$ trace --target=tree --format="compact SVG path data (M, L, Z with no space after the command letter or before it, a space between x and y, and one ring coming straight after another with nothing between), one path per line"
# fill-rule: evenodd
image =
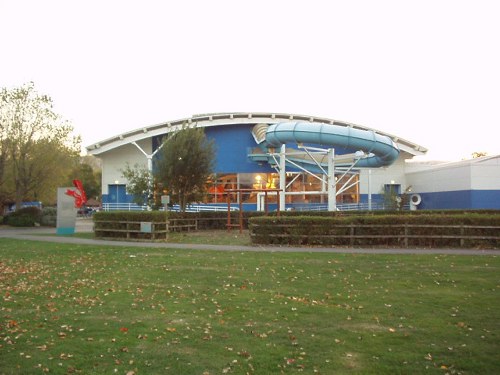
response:
M205 193L207 180L212 173L215 161L215 145L213 141L206 138L203 128L185 127L179 131L172 134L165 140L159 153L156 168L154 172L156 180L168 191L172 198L172 202L178 202L183 212L187 204L201 199Z
M478 158L483 157L488 155L488 153L483 151L476 151L478 152L473 152L472 154L472 158Z
M68 171L72 166L80 151L80 138L72 136L73 126L54 112L51 98L45 95L39 95L36 91L32 82L10 90L3 87L0 91L0 186L3 200L8 199L14 200L18 208L23 200L34 199L39 200L41 196L55 195L54 191L57 186L65 181Z
M389 188L384 187L382 194L384 206L384 209L387 210L403 211L410 204L411 196L412 186L408 186L402 194L398 194L396 190L391 186L387 187Z
M92 157L85 156L80 159L72 169L66 181L65 186L72 186L72 181L76 179L80 180L82 183L86 194L89 199L91 198L98 199L101 194L101 172L100 168L96 167Z
M152 186L151 182L152 178L151 172L146 168L136 164L132 168L127 162L125 169L121 171L123 177L127 179L127 191L133 195L133 200L135 204L142 205L146 204L150 207L153 203Z

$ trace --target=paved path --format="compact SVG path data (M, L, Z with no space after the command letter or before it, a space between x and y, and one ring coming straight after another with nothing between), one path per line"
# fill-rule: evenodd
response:
M442 254L465 255L500 255L500 250L455 249L428 249L406 248L342 248L320 247L284 247L257 245L253 246L227 245L191 244L167 243L163 242L140 242L91 239L63 236L55 236L55 232L55 228L38 227L32 228L20 228L4 227L0 229L0 238L8 238L47 242L60 243L67 243L87 245L154 248L192 249L201 250L233 251L296 252L335 253L354 253L359 254L363 253L374 254ZM76 229L76 233L93 232L93 224L92 219L77 219ZM47 236L52 233L54 236Z

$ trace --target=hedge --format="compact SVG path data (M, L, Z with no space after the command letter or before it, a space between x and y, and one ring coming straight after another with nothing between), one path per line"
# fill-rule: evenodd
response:
M357 215L304 216L258 217L250 218L250 233L253 244L293 245L350 246L370 246L459 247L499 248L500 244L500 214L496 212L440 213L427 212L416 214L379 214L369 215L365 214Z
M25 207L8 214L3 219L3 223L7 225L19 227L32 227L41 222L42 211L37 207L31 206L29 207Z
M154 223L164 223L168 219L170 223L170 227L174 227L184 221L196 221L196 228L199 230L223 230L227 229L227 212L198 212L194 213L190 212L185 213L173 212L169 212L168 217L164 211L108 211L106 212L97 212L93 214L94 226L94 231L97 237L103 237L121 239L150 239L151 235L140 233L126 233L127 222L130 228L131 223L149 222ZM244 218L244 227L247 227L248 218L254 216L262 216L264 213L256 212L243 212ZM239 212L235 211L231 213L231 222L234 224L239 222ZM134 228L139 228L139 223ZM110 229L117 229L114 232Z

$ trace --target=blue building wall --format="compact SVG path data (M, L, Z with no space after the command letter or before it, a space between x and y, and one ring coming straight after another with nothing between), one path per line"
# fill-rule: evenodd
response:
M432 193L421 193L422 201L418 208L419 209L500 209L500 190L462 190L460 191L434 192Z
M478 209L500 209L500 190L473 190L471 199L473 208Z
M250 160L248 156L254 148L258 147L252 135L252 131L253 125L243 124L242 125L226 126L218 126L203 128L208 139L214 140L216 147L216 156L215 173L270 173L275 171L266 163L259 164ZM161 145L164 135L152 137L152 145L154 151Z
M422 200L417 209L468 209L472 208L471 195L471 190L463 190L461 191L433 192L434 193L420 193Z
M259 164L249 160L248 155L257 145L252 135L252 125L210 127L205 128L205 133L208 139L213 139L216 145L216 162L215 171L218 173L269 173L275 171L266 163Z
M129 203L133 201L133 195L128 195L126 192L126 186L122 184L117 185L115 184L109 184L108 187L108 194L102 194L102 203Z
M449 209L500 209L500 190L463 190L461 191L433 192L434 193L418 193L421 197L421 202L418 206L418 210ZM372 203L383 203L384 197L380 194L372 194ZM360 203L368 203L368 194L360 194Z
M207 138L214 140L216 147L216 158L215 173L271 173L276 171L266 162L260 163L251 160L247 157L252 151L258 147L252 135L253 124L241 124L232 126L217 126L204 128ZM161 144L164 136L153 136L152 143L153 150L156 150ZM336 154L341 154L356 151L339 148L335 150ZM286 168L291 171L300 171L297 168L290 167ZM296 148L296 144L289 144L286 148ZM308 145L317 147L319 145Z

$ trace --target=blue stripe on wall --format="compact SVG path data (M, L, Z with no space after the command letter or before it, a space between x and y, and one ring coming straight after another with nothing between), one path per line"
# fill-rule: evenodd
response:
M471 193L471 200L473 208L478 209L500 209L500 190L472 190Z
M418 209L469 209L473 208L471 201L471 191L450 191L446 192L420 193L422 200L421 204L418 207Z
M463 190L461 191L435 192L431 193L419 193L422 199L421 203L417 209L500 209L500 190ZM372 202L383 202L383 196L379 194L372 194ZM359 196L362 203L367 203L368 197L365 193Z

